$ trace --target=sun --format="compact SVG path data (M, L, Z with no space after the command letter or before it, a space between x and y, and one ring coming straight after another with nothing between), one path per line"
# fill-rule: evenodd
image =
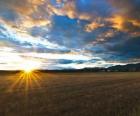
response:
M36 87L40 88L41 86L40 81L41 83L41 74L39 70L37 70L41 68L41 61L39 60L29 59L25 59L27 60L23 60L20 65L20 69L19 67L20 71L17 74L13 81L14 81L12 85L9 87L8 91L10 91L10 92L14 90L14 89L17 90L17 88L21 88L24 89L25 95L27 95L27 93L28 93L30 89L34 89Z
M29 73L33 72L33 71L38 69L40 65L40 63L36 61L27 60L29 61L24 61L22 65L21 70L25 73Z
M35 70L30 67L28 67L22 70L26 73L30 73L34 71Z

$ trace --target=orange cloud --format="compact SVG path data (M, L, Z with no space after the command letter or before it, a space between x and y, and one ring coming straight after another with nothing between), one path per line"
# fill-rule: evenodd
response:
M37 8L37 7L45 2L45 0L1 0L0 3L0 7L4 9L8 9L7 8L12 10L16 10L14 11L16 12L23 15L29 15L38 9Z
M114 37L117 32L115 29L110 29L112 30L109 30L98 35L96 39L96 41L91 42L94 44L101 43L107 41L107 40L112 38L113 37Z
M63 16L67 16L72 19L76 18L81 20L85 20L92 21L93 20L93 16L89 14L85 13L79 13L77 10L76 5L74 0L70 0L70 1L65 2L63 7L59 8L56 8L56 7L52 5L48 2L47 6L48 10L47 8L48 12L52 15L55 14ZM63 1L61 0L57 0L58 3L61 3ZM95 20L95 17L94 18Z
M87 32L91 32L96 29L104 26L104 24L102 24L95 22L93 22L85 26L85 31Z
M35 19L28 17L26 17L25 21L23 21L20 25L20 27L30 28L34 26L46 26L44 25L50 26L51 25L51 21L47 19Z
M76 18L77 17L76 6L75 7L74 1L69 1L71 2L66 2L64 6L61 8L57 8L53 6L50 4L47 5L49 11L53 14L61 15L65 15L69 17L70 18Z
M119 15L115 15L112 17L107 19L107 21L111 22L112 23L112 27L119 30L123 30L123 24L125 21L124 17L123 17Z
M111 27L113 27L113 28L118 30L121 31L128 32L132 34L132 35L135 34L136 36L136 32L139 36L138 32L139 34L140 26L140 21L135 19L126 17L123 15L118 14L111 17L112 18L108 18L105 20L109 22L110 24L111 22Z
M112 27L113 27L119 30L131 33L132 35L135 34L136 36L136 33L139 35L138 33L140 33L140 18L139 16L140 12L139 1L137 0L123 0L119 2L115 0L108 0L111 5L115 8L116 8L116 10L115 15L111 18L110 19L111 24L112 22Z
M44 13L43 14L39 8L38 10L38 7L48 1L46 0L21 0L23 1L15 0L1 0L0 3L0 8L2 4L4 6L6 6L3 8L7 8L12 10L17 13L19 17L15 22L7 20L5 20L1 18L0 17L0 21L7 24L12 27L20 29L23 31L27 29L25 28L30 28L34 26L40 26L51 25L51 20L47 17L46 17Z

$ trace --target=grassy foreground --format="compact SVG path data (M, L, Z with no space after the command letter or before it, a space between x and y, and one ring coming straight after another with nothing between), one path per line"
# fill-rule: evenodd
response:
M140 116L140 73L110 73L41 73L37 72L37 73L27 75L25 74L8 74L4 73L0 74L0 116Z

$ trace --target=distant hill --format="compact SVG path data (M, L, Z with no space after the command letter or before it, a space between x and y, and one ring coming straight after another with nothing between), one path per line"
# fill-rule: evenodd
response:
M102 68L98 67L92 68L76 69L64 70L62 70L62 72L136 72L140 71L140 63L136 63L138 64L134 64L120 65L112 66L108 68L106 68L100 67ZM60 72L58 71L56 71L56 72ZM60 71L61 72L61 69Z
M140 71L140 63L136 63L138 64L132 64L122 65L118 65L107 68L108 70L113 71L124 71L122 72L127 71Z
M132 64L122 65L118 65L107 68L100 67L102 68L98 67L92 68L76 69L71 69L57 70L45 70L42 72L133 72L138 71L136 72L140 71L140 63L136 63L138 64Z

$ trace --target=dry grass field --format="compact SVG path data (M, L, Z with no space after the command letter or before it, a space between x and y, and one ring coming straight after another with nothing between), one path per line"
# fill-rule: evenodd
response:
M31 75L21 74L8 74L4 73L0 74L0 116L140 116L140 73L136 72L124 73L41 73L37 72L37 73Z

